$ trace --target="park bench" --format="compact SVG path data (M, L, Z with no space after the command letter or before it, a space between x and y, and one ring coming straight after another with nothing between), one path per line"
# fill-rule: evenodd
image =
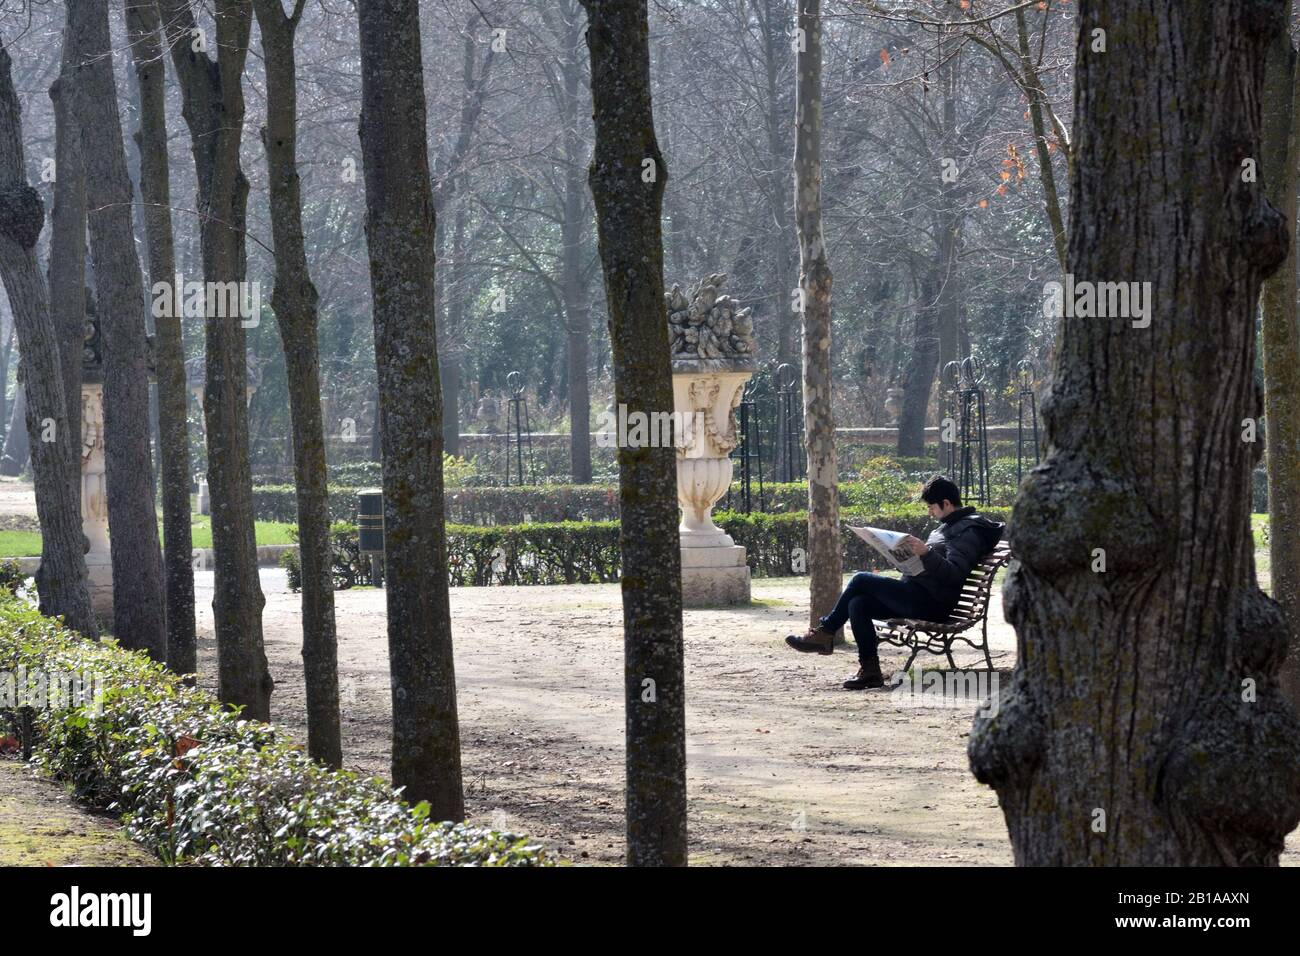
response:
M952 655L953 643L960 641L983 653L989 670L993 670L988 644L987 623L987 610L994 580L998 570L1011 559L1010 547L1004 540L968 574L956 607L946 621L938 622L909 619L892 619L885 621L880 636L880 641L902 648L911 648L911 653L901 670L905 672L922 650L935 654L945 654L952 669L956 668ZM981 637L978 643L973 636L973 630L979 624Z

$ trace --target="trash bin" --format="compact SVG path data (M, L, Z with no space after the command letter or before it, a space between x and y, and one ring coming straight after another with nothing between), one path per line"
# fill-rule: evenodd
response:
M365 489L358 492L357 519L359 538L359 550L361 554L371 556L371 565L372 583L377 587L381 586L384 542L383 494L381 489Z

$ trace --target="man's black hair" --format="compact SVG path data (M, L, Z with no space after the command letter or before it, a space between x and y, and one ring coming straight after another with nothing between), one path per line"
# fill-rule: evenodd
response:
M934 475L923 486L920 497L922 501L928 504L940 504L945 500L950 501L954 507L961 507L960 491L956 485L944 475Z

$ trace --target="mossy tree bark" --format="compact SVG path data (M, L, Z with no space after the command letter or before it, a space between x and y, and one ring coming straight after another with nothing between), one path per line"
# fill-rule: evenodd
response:
M197 671L195 607L190 492L191 481L188 424L188 394L180 316L155 316L155 359L158 387L159 451L162 496L168 666L179 674L193 674ZM161 25L155 0L124 0L125 16L135 72L140 126L135 136L140 158L140 183L150 287L171 287L176 270L172 223L167 141L165 63L160 35Z
M1300 327L1297 323L1297 270L1295 234L1300 160L1300 94L1297 56L1287 28L1276 35L1269 47L1265 73L1262 173L1269 200L1282 214L1292 237L1292 246L1282 267L1263 285L1261 351L1264 375L1265 442L1269 505L1271 594L1287 615L1290 648L1280 676L1292 707L1300 710Z
M366 233L369 252L378 381L384 500L387 619L393 705L393 781L411 800L428 800L434 819L460 821L464 813L446 554L442 459L443 417L435 327L434 262L435 216L429 167L418 3L414 0L363 0L359 5L362 87L360 130L366 197Z
M588 178L596 210L598 245L603 269L615 379L615 402L630 415L665 413L674 407L663 277L661 214L667 171L654 133L646 0L582 0L588 16L587 41L590 54L595 146ZM667 447L622 447L618 448L626 722L626 770L627 862L634 866L679 866L687 864L685 700L675 448Z
M107 0L81 0L68 5L65 42L70 48L65 77L82 156L95 158L84 166L90 257L94 275L103 355L106 488L112 559L114 635L124 647L146 651L155 661L167 661L164 577L154 498L149 406L148 355L143 279L134 243L132 184L128 175L113 66Z
M42 561L36 577L40 609L46 615L62 615L68 625L88 637L97 637L84 556L85 545L78 505L71 486L80 476L72 470L73 455L68 445L75 441L80 448L80 435L73 435L66 422L66 403L57 334L50 316L48 294L34 251L44 220L44 209L39 193L26 182L19 103L12 81L8 51L0 45L0 274L14 315L15 327L25 367L24 381L26 432L39 438L31 444L37 513L42 532ZM21 422L14 422L13 431L21 430ZM51 441L38 440L50 433Z
M65 36L59 78L52 84L49 93L54 108L55 126L55 180L51 221L48 278L51 317L58 337L67 414L66 427L74 440L68 443L74 498L81 507L81 399L86 319L86 288L85 284L87 215L84 172L79 131L72 115L72 97L65 92L69 82L69 57L72 52Z
M285 356L292 418L301 569L303 622L303 656L306 690L309 755L331 767L341 767L342 755L330 525L317 332L317 291L311 279L306 258L296 147L297 110L295 37L306 0L296 0L292 13L286 14L279 0L253 0L261 33L267 80L267 123L261 134L266 149L276 276L271 302L276 315Z
M1244 440L1243 422L1261 412L1254 376L1256 307L1261 281L1286 255L1287 230L1258 183L1243 181L1243 160L1259 156L1264 51L1281 26L1282 3L1223 4L1200 0L1155 5L1137 0L1083 0L1079 6L1069 264L1077 282L1150 282L1151 319L1066 317L1044 412L1047 457L1024 482L1012 519L1017 556L1004 591L1006 614L1017 630L1018 666L995 714L976 719L968 751L976 777L998 790L1017 863L1024 865L1276 865L1286 835L1300 820L1300 727L1276 677L1287 646L1283 613L1256 586L1250 525L1250 475L1260 445ZM1105 30L1105 52L1094 52L1096 30Z
M822 163L821 0L798 0L797 27L801 41L796 50L796 97L794 170L795 216L800 252L800 296L803 324L803 385L805 437L809 494L808 521L808 566L810 573L810 625L833 609L842 588L842 545L838 514L838 479L832 399L831 340L831 305L832 279L822 231L821 210Z
M248 436L246 339L240 316L207 315L205 323L205 373L203 402L208 450L208 481L211 495L214 566L214 620L218 657L218 696L223 703L242 707L244 717L269 720L273 685L264 650L261 612L265 603L258 575ZM242 283L246 270L245 229L248 183L239 164L244 108L242 81L252 18L250 0L215 0L215 38L199 28L188 0L159 0L165 35L180 88L196 167L204 280L209 283Z

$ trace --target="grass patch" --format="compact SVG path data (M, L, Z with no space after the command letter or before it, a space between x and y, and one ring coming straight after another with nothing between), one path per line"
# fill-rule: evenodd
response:
M291 531L296 530L296 524L266 521L256 521L254 526L257 546L272 545L285 545L296 544L296 540L291 535ZM211 520L209 516L197 516L193 517L191 526L192 544L194 548L212 548Z
M41 535L37 532L7 531L0 531L0 558L38 556L41 552Z
M41 555L42 541L39 532L0 531L0 558L25 557L35 557ZM258 545L286 545L296 543L290 533L296 526L290 523L256 521L256 541ZM197 548L212 548L212 543L210 516L195 516L192 525L192 547Z

